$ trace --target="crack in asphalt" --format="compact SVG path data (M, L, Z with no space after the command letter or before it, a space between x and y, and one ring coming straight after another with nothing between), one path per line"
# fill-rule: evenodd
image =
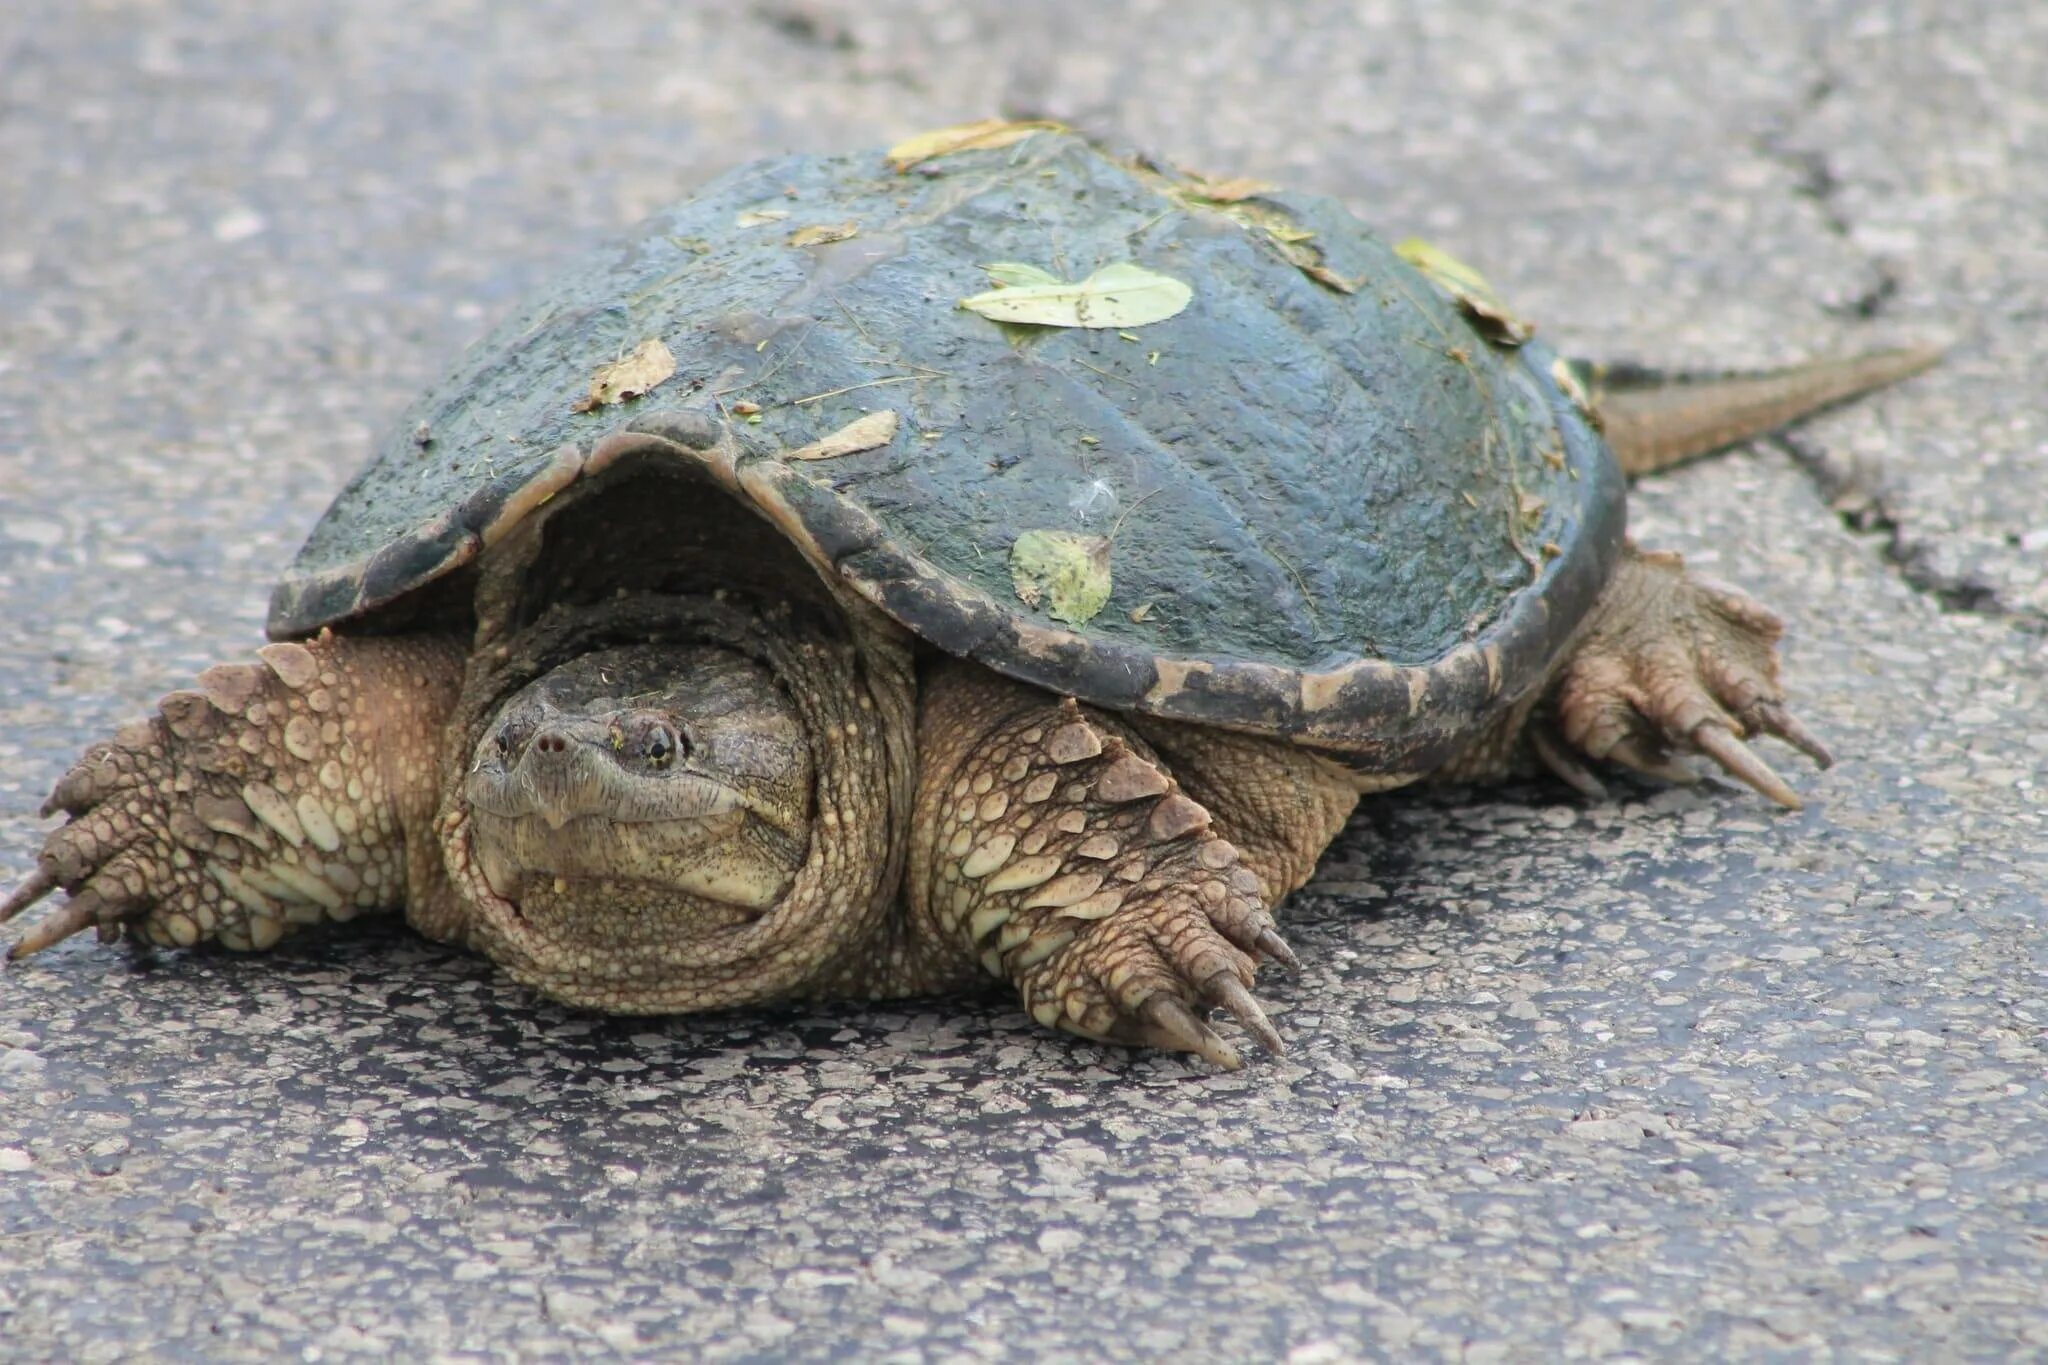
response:
M2048 613L2031 607L2016 607L2006 601L1998 586L1970 569L1955 573L1939 566L1934 544L1911 533L1896 492L1874 484L1860 469L1841 467L1821 446L1791 431L1769 436L1768 442L1787 453L1849 530L1880 540L1883 558L1912 590L1933 599L1944 611L2007 619L2017 628L2031 633L2048 634Z
M1896 491L1879 486L1865 470L1836 461L1816 443L1792 432L1768 438L1794 461L1849 530L1881 540L1881 555L1911 589L1936 601L1944 611L2010 619L2016 627L2035 633L2048 633L2048 612L2010 605L1997 586L1973 570L1951 571L1940 566L1934 543L1913 534ZM1756 152L1794 173L1793 195L1811 201L1827 233L1842 242L1872 279L1869 285L1850 298L1821 304L1824 310L1836 316L1868 321L1880 316L1901 287L1899 274L1892 263L1860 246L1842 200L1843 183L1826 148L1795 146L1796 130L1834 96L1838 84L1825 53L1815 48L1808 55L1817 72L1791 110L1753 140Z

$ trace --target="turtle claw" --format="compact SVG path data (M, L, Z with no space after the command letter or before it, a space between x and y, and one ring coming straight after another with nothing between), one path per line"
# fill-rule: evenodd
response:
M1138 1016L1145 1027L1139 1040L1144 1045L1197 1055L1223 1069L1233 1071L1242 1069L1242 1059L1234 1049L1175 996L1160 991L1147 998L1138 1010Z
M1692 735L1692 743L1731 776L1787 809L1798 810L1803 808L1803 800L1779 775L1731 730L1723 726L1709 722L1700 726Z
M1678 783L1697 780L1681 756L1703 754L1728 775L1789 810L1801 809L1803 799L1744 741L1759 735L1778 737L1825 769L1833 760L1824 746L1801 726L1784 705L1775 647L1784 629L1776 615L1737 591L1692 580L1674 555L1646 554L1630 546L1602 598L1597 619L1560 671L1550 704L1565 745L1594 759L1610 759L1647 775ZM1549 753L1539 724L1529 731L1531 748L1540 760L1581 789L1575 755Z
M1608 796L1607 788L1552 732L1547 724L1537 723L1530 726L1527 733L1532 751L1545 768L1590 800L1603 802Z
M79 897L72 900L55 913L40 921L6 950L5 957L8 962L19 961L98 924L99 918L95 902L86 897Z
M1285 1049L1283 1041L1256 1000L1234 974L1227 971L1219 973L1205 985L1205 993L1232 1014L1268 1054L1277 1057L1284 1055Z
M1300 971L1301 963L1289 945L1270 927L1262 929L1254 941L1254 947L1291 971Z
M55 876L47 867L39 865L33 873L0 904L0 925L8 922L59 887Z
M1769 734L1793 746L1824 770L1831 767L1834 761L1832 755L1818 739L1811 735L1780 702L1761 702L1752 707L1743 717L1750 734Z

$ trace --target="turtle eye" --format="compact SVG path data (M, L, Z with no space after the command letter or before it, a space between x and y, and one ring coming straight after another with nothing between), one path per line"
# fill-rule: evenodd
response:
M687 742L667 721L657 717L648 717L639 724L634 751L650 768L665 768L679 756L687 754Z
M531 727L516 721L508 721L500 728L495 737L495 747L499 758L509 760L514 758L525 745Z

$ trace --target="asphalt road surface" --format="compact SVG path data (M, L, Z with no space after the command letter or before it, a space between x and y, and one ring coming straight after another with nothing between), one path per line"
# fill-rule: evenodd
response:
M994 112L1053 114L1210 170L1334 192L1375 223L1455 249L1571 350L1669 364L1750 364L1906 340L1947 342L1949 361L1901 389L1637 491L1635 533L1780 606L1800 713L1841 755L1792 816L1719 783L1585 801L1553 784L1370 800L1288 922L1306 970L1261 983L1292 1050L1232 1075L1042 1034L1005 998L612 1022L542 1004L477 961L375 925L294 941L267 956L167 955L151 966L79 940L0 976L0 1359L1106 1359L1999 1358L2048 1355L2048 416L2048 8L2029 0L1649 6L1602 0L1471 5L782 0L743 4L10 0L0 18L0 878L32 866L41 798L74 752L205 665L257 643L267 585L380 427L455 350L562 260L733 162L776 151L851 149Z

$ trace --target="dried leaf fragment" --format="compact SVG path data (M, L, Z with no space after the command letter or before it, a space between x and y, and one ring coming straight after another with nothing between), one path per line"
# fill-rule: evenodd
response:
M994 118L932 130L895 144L885 154L893 170L904 173L923 161L967 151L995 149L1011 145L1039 131L1064 132L1067 126L1052 120L1011 121Z
M1361 281L1341 275L1317 260L1309 263L1295 262L1306 275L1329 288L1347 295L1356 293Z
M1228 216L1253 232L1262 236L1282 258L1312 279L1330 289L1347 295L1356 293L1362 281L1346 277L1325 264L1323 252L1311 242L1317 233L1301 226L1278 204L1219 198L1201 192L1197 186L1183 185L1168 191L1184 203Z
M1598 430L1604 426L1599 409L1589 393L1578 369L1568 360L1562 356L1554 358L1550 370L1553 380L1583 417ZM1561 451L1554 467L1562 468L1564 462Z
M899 415L893 410L883 409L863 415L827 436L801 447L785 452L785 458L796 460L826 460L888 445L894 439L899 427Z
M1534 325L1516 316L1479 272L1429 242L1411 237L1395 245L1396 253L1451 296L1490 339L1509 345L1519 345L1534 335Z
M1281 187L1272 183L1248 177L1217 178L1191 172L1188 176L1188 189L1194 197L1214 203L1234 203L1277 191Z
M1085 624L1102 610L1111 595L1110 542L1107 537L1041 529L1024 531L1013 543L1009 560L1013 584L1019 598L1034 609L1042 605L1052 618L1077 626Z
M659 336L642 341L630 354L598 369L591 380L588 393L570 405L573 412L588 412L600 406L619 403L642 396L672 376L676 369L676 360Z
M836 224L806 226L789 235L788 244L792 247L805 247L843 241L855 237L860 230L857 222L850 220Z
M748 209L737 214L734 221L734 226L742 229L764 226L783 221L791 216L790 210L774 209Z
M1188 284L1128 261L1104 266L1080 282L1051 281L1012 285L962 299L959 306L998 322L1046 326L1115 329L1135 327L1165 320L1183 311L1194 295Z

